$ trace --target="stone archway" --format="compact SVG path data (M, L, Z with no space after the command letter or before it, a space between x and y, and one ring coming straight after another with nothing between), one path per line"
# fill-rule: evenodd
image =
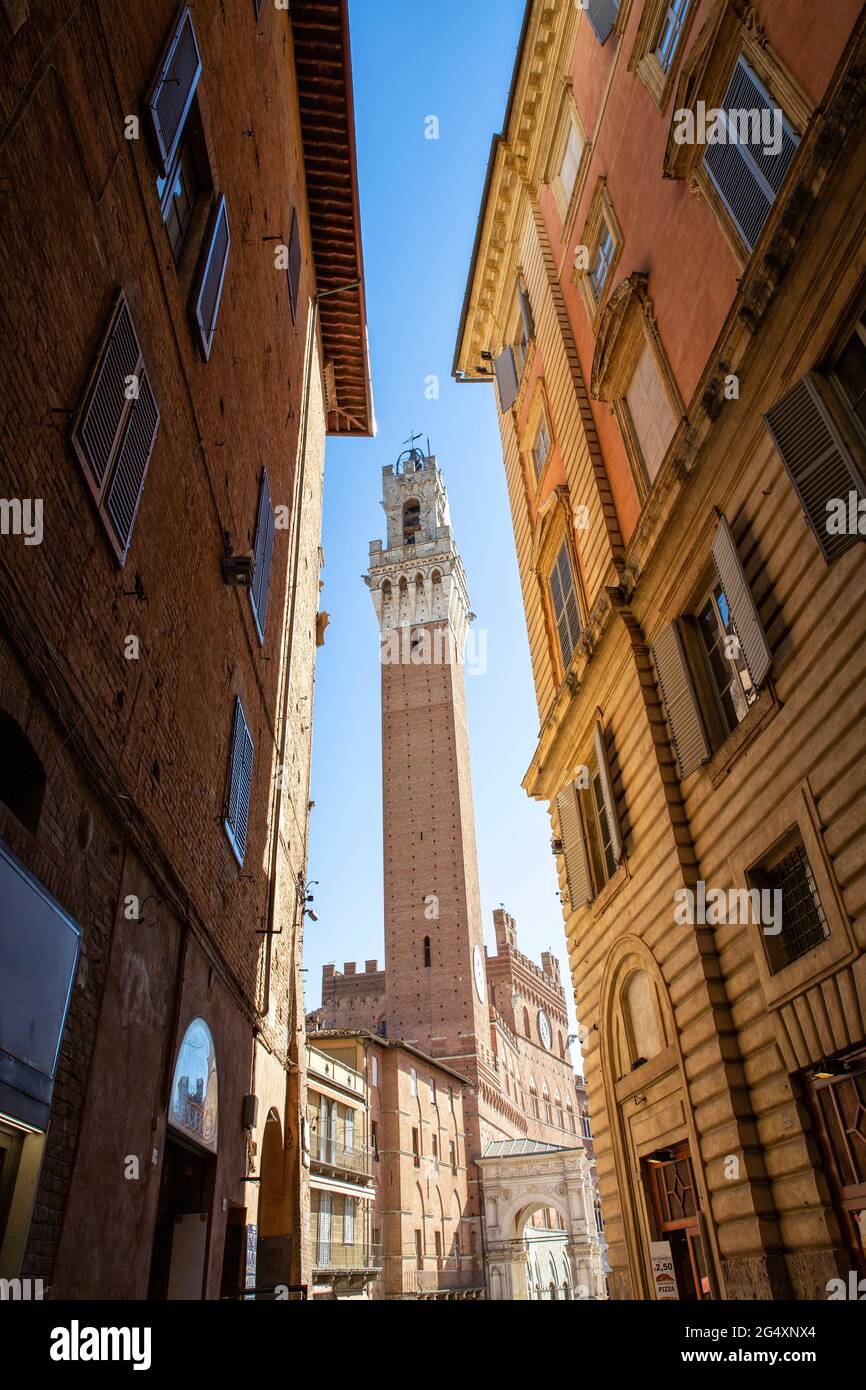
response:
M583 1148L565 1149L523 1140L492 1143L479 1161L482 1177L487 1287L489 1299L525 1301L529 1298L527 1267L529 1255L523 1232L528 1219L537 1209L550 1208L562 1218L566 1235L564 1246L569 1265L572 1297L594 1299L605 1297L602 1250L595 1223L594 1200L589 1161Z

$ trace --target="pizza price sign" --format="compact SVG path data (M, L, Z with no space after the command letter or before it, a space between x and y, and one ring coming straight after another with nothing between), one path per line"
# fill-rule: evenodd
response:
M663 1241L651 1242L651 1258L653 1282L656 1300L678 1300L679 1296L675 1270L672 1258L670 1243Z

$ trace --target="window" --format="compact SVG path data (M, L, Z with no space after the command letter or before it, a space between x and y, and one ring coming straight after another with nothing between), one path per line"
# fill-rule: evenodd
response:
M344 1147L346 1154L352 1154L354 1150L355 1122L355 1115L353 1109L347 1109L345 1114L344 1127Z
M671 66L681 38L689 6L690 0L670 0L663 18L656 45L655 54L662 69L666 74Z
M516 355L522 372L528 354L529 346L535 335L535 328L528 290L519 276L516 285L516 293L519 319L517 332Z
M604 1221L600 1196L596 1194L594 1202L596 1229L601 1234L604 1230Z
M324 1191L319 1193L319 1209L317 1255L317 1262L320 1267L328 1264L331 1257L331 1220L332 1214L330 1193Z
M403 515L403 545L414 545L418 533L421 529L420 510L420 502L416 499L410 499L404 504Z
M344 1198L344 1225L343 1238L345 1246L353 1246L355 1242L356 1204L356 1199L351 1197Z
M298 302L298 297L301 268L301 256L300 235L297 210L293 208L288 254L287 270L292 321L296 321Z
M843 394L848 406L862 428L866 431L866 309L860 315L853 329L833 362L832 373Z
M254 745L248 729L240 699L236 697L229 766L226 810L224 824L231 845L239 864L243 865L246 851L253 769Z
M423 949L423 962L425 968L430 968L431 964L431 944L430 937L428 936L424 938Z
M616 247L615 235L604 220L591 258L590 279L596 301L600 301L607 281L614 258Z
M424 1265L423 1242L423 1237L420 1229L416 1229L414 1233L415 1239L415 1247L416 1269L423 1270Z
M534 1077L530 1077L529 1084L530 1112L532 1117L538 1119L539 1117L538 1095L536 1082Z
M371 1073L371 1086L378 1086L378 1059L375 1055L371 1055L370 1059Z
M429 1094L431 1106L435 1107L437 1102L436 1088L435 1079L429 1079Z
M270 493L267 470L264 470L261 483L254 549L254 572L250 593L253 615L260 642L264 643L269 586L275 535L275 518Z
M542 414L532 449L532 455L535 468L536 477L540 478L549 454L550 444L550 439L546 420Z
M412 1132L412 1145L413 1161L414 1167L419 1168L421 1165L420 1160L421 1154L419 1133L418 1129L413 1127Z
M563 670L568 671L581 631L580 612L567 538L562 543L554 565L550 573L549 586Z
M749 252L753 250L783 184L799 143L797 135L744 57L740 55L721 105L724 140L708 144L703 159L703 166Z
M413 1066L410 1070L410 1092L413 1097L417 1097L418 1092L417 1083L417 1071Z
M37 834L46 784L45 770L30 741L19 725L5 712L0 711L0 747L3 751L2 769L0 773L0 799L31 834Z
M564 138L554 183L554 191L561 215L564 219L568 211L574 191L584 149L585 143L573 117L569 114L566 123Z
M568 783L557 796L557 806L570 905L573 910L589 903L617 872L623 852L623 840L607 749L607 741L601 722L597 720L593 756L577 779Z
M497 385L500 412L504 414L512 408L519 392L520 380L519 374L522 369L522 362L518 362L513 345L507 343L501 353L495 358L494 369Z
M71 444L119 566L124 565L160 423L160 413L151 387L126 295L119 290L72 425Z
M830 932L811 865L802 841L796 838L787 842L764 863L750 872L749 878L760 889L780 894L782 927L778 935L764 934L770 969L774 973L802 957L829 938Z
M449 1141L449 1161L453 1176L456 1175L458 1163L457 1162L457 1153L455 1141Z
M378 1124L374 1119L371 1123L371 1145L374 1161L379 1162L378 1132Z
M711 551L717 579L694 619L685 623L675 620L659 634L650 646L680 777L686 778L711 756L713 747L719 747L741 720L768 677L772 664L772 654L727 519L721 516ZM702 681L694 657L701 656L700 667L709 671L709 677ZM703 651L694 652L695 642Z
M438 1170L439 1151L438 1136L434 1134L432 1137L432 1155L434 1163L434 1168Z
M442 1256L442 1239L441 1232L437 1230L434 1232L435 1254L437 1260L441 1260Z
M851 526L850 503L852 493L856 503L855 518L866 495L862 448L857 451L858 437L866 428L866 314L862 313L830 361L826 375L814 371L801 378L765 415L768 429L825 560L828 565L862 539L857 524ZM846 420L838 419L840 409Z
M160 207L175 264L179 262L198 198L209 183L209 175L202 172L190 130L186 130L179 144L171 167L167 175L160 175L157 179L157 190L160 200ZM188 126L194 119L200 124L197 107L194 103Z
M213 187L196 93L203 68L189 6L184 6L172 31L159 64L146 101L160 170L156 185L162 215L175 263L178 263L193 226L197 205ZM225 198L221 196L212 212L193 300L193 316L197 327L200 351L205 362L209 359L216 327L230 247L228 216Z
M631 430L625 430L634 437L625 442L637 445L633 452L637 454L641 475L639 492L653 482L665 457L676 429L676 417L661 378L652 346L645 342L637 361L625 398Z
M572 273L572 280L578 284L593 329L597 328L607 291L613 281L613 274L622 249L623 237L607 188L607 179L602 176L597 179Z
M740 651L740 646L732 620L728 601L720 584L716 582L698 612L697 623L714 691L726 734L730 734L742 720L758 696Z
M853 1267L860 1279L866 1278L866 1053L859 1049L856 1053L831 1059L836 1065L818 1067L805 1078L817 1124L817 1134L824 1156L825 1170L830 1180L840 1226L847 1243Z
M663 1050L665 1043L660 1027L655 990L650 976L646 970L636 970L630 976L623 991L622 1006L626 1029L630 1060L633 1065L637 1060L650 1061Z
M542 1090L542 1095L545 1117L548 1124L553 1124L553 1113L550 1094L547 1081L543 1079Z
M525 1006L523 1012L523 1018L524 1034L527 1038L531 1038L531 1031L530 1018L528 1010Z

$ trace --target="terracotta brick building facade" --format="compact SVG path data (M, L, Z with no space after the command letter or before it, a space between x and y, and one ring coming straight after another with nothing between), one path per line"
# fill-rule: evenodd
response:
M346 7L342 0L270 6L149 3L69 6L48 1L0 11L5 84L0 103L0 239L4 252L0 449L0 1117L4 1188L0 1212L0 1276L39 1277L58 1298L219 1297L249 1282L303 1284L309 1276L307 1171L300 1160L304 1085L303 1017L298 1017L319 581L322 473L326 434L372 431Z
M454 365L460 381L495 383L540 726L528 745L527 793L549 804L583 1049L615 1297L653 1298L652 1247L669 1247L681 1299L826 1298L833 1279L864 1267L866 1035L862 721L864 556L856 516L866 494L864 212L866 15L860 1L740 0L533 0L528 5L502 134L494 138Z

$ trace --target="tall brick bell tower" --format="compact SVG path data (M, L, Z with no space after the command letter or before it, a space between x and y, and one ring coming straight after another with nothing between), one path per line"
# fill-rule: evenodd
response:
M383 468L383 506L387 520L387 542L371 541L368 583L380 626L381 648L386 1024L388 1037L403 1039L466 1075L473 1089L464 1098L469 1159L479 1154L482 1138L477 1096L483 1076L496 1085L489 1040L489 1023L462 654L471 615L464 571L451 529L447 495L436 458L411 448L393 465Z

